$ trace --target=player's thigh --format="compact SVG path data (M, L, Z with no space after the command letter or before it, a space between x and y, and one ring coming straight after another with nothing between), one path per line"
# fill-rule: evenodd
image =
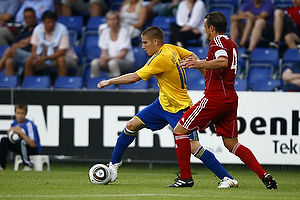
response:
M223 105L223 114L221 118L217 121L215 123L216 131L218 136L221 136L229 138L234 138L238 137L237 118L237 102L232 102L234 103L231 103Z
M135 117L136 118L142 122L145 126L153 131L162 129L163 128L169 123L166 119L165 112L162 108L157 98L153 103L149 105L145 108L137 113Z
M199 130L203 130L210 126L213 122L215 118L218 105L217 103L210 101L205 97L204 97L192 107L189 110L185 112L179 121L179 122L185 129L190 130L194 130L198 129Z

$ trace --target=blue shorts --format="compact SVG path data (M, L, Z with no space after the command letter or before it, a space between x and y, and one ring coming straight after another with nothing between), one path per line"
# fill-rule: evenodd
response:
M158 99L158 97L154 102L136 114L136 116L145 126L153 131L159 130L163 129L166 125L170 124L172 128L174 128L184 112L183 110L176 112L178 113L173 113L163 110L163 109ZM192 140L199 140L197 131L194 131L190 136L191 141Z

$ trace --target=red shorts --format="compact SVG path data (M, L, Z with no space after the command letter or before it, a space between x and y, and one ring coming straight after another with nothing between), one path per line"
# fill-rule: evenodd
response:
M214 124L216 128L217 136L222 136L230 138L235 138L238 136L237 123L237 111L238 101L227 103L222 103L210 101L205 97L204 97L187 111L184 114L179 121L179 122L185 129L192 130L198 129L200 131L205 129L211 125Z

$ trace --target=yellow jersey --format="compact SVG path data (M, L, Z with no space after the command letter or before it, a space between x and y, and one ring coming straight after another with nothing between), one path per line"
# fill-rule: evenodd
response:
M183 48L182 48L169 44L164 44L157 53L152 56L143 67L136 72L140 77L141 79L145 81L154 76L156 77L160 90L159 91L159 101L163 109L168 112L175 113L179 111L188 107L192 106L192 101L187 92L186 78L186 74L185 69L179 66L180 62L191 55L193 53Z

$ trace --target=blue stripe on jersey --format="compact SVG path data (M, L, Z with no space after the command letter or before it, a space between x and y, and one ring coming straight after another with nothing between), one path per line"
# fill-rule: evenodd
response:
M147 65L149 65L152 61L152 60L158 56L161 52L163 50L160 51L156 53L147 61Z
M185 75L183 71L184 71L179 65L177 62L176 65L179 75L181 83L181 89L185 89L186 79Z

